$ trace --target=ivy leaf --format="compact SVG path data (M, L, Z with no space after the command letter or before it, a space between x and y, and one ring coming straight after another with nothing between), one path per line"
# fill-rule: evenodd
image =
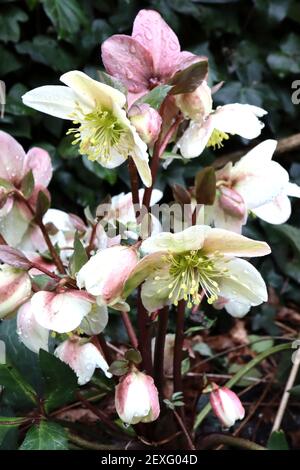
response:
M83 10L78 0L42 0L44 10L46 14L50 19L57 30L60 38L65 38L78 32L81 26L86 24L87 19Z
M44 406L47 413L58 407L66 404L74 400L76 391L78 387L76 375L70 367L53 355L41 349L39 353L39 359L45 386L45 399Z
M25 417L8 417L4 416L3 418L1 415L0 420L0 445L1 445L6 435L11 429L16 428L27 421L29 420Z
M68 440L67 433L62 426L55 423L42 420L39 424L34 426L29 429L21 446L19 450L68 450Z
M88 257L85 249L81 241L80 240L78 232L76 232L74 242L74 250L72 255L70 259L69 269L70 269L71 276L75 277L75 276L84 264L86 264L88 260Z
M19 41L20 37L20 27L19 23L28 21L28 15L24 11L17 7L11 5L1 6L0 25L0 40L6 43L10 41L15 43ZM1 55L1 61L3 59Z

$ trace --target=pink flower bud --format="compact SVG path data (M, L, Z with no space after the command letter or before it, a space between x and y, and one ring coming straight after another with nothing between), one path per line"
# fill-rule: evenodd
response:
M197 122L202 123L205 117L211 113L212 109L212 103L211 90L205 81L195 90L195 91L191 93L187 93L176 95L175 99L177 105L182 112L185 116L185 117Z
M239 193L232 188L228 188L224 186L220 186L220 190L219 205L227 214L240 219L244 218L246 211L246 207L243 199Z
M115 404L117 412L122 421L128 424L136 424L140 422L146 423L154 421L158 418L160 411L158 392L153 380L152 377L140 372L135 368L120 379L120 383L117 385L115 393Z
M215 414L223 425L228 428L234 425L235 421L243 419L245 415L245 411L238 396L232 391L226 387L219 387L215 384L212 384L214 388L210 395L210 402L213 410Z
M148 104L143 103L141 104L136 104L132 106L129 112L129 116L132 124L133 124L142 140L148 144L153 144L157 140L161 127L162 119L158 112Z
M6 264L0 265L0 318L4 318L15 312L16 309L21 305L30 297L31 293L31 283L30 278L26 272L20 269L15 268Z
M100 251L96 255L92 256L88 262L81 268L77 275L77 284L79 288L85 287L87 291L91 294L99 297L98 301L108 304L114 303L122 293L123 286L129 275L136 265L138 260L136 248L117 245Z

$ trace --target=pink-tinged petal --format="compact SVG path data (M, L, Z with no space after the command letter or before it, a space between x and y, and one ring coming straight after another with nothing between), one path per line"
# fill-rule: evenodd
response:
M100 352L92 343L81 344L80 339L78 338L74 338L65 341L58 346L54 354L62 361L69 365L75 372L78 378L79 385L83 385L90 381L96 368L101 368L107 377L111 377L111 375L108 371L109 366Z
M162 256L167 252L163 251L161 252L156 252L144 257L137 265L130 275L126 282L124 286L123 293L123 297L125 298L148 277L160 266L162 261Z
M38 324L35 319L32 309L30 300L23 305L19 308L17 318L17 332L19 337L21 341L27 348L36 353L41 349L48 351L48 347L49 331Z
M209 141L209 140L214 129L212 120L210 115L202 125L195 122L191 122L189 126L182 136L179 140L177 144L180 150L181 155L185 158L193 158L199 156L204 150Z
M203 247L203 251L207 253L213 253L217 251L228 256L246 257L263 256L268 254L272 251L267 243L250 239L244 236L225 230L215 228L208 232Z
M176 65L178 62L178 57L180 53L180 45L177 37L174 32L163 19L159 13L153 10L141 10L136 17L133 26L132 37L145 47L151 53L153 58L154 72L159 78L171 76L176 69Z
M251 210L256 216L265 221L271 224L282 224L286 222L289 218L291 214L291 204L289 198L284 194L280 194L270 202Z
M160 413L160 408L158 392L157 388L155 386L154 381L152 377L147 375L145 378L145 383L148 393L150 400L151 410L148 416L141 421L144 422L150 422L155 421L158 417Z
M24 165L25 153L22 146L10 135L0 130L0 177L13 183L18 184L22 179L24 175Z
M150 52L134 39L129 36L123 35L114 35L103 43L101 48L102 54L102 61L108 73L122 81L122 82L130 92L135 93L146 92L149 87L149 80L153 74L153 64Z
M31 282L27 272L21 270L13 267L3 263L0 267L0 319L4 318L14 313L16 309L30 297L31 293Z
M236 420L243 419L245 415L245 411L237 395L225 386L220 388L216 386L217 388L211 392L210 397L210 401L213 411L224 426L229 427L233 426Z
M52 177L52 165L50 156L48 152L41 148L33 147L28 152L26 156L24 172L26 173L31 170L32 170L34 178L35 184L43 187L47 187Z
M45 328L61 333L69 332L77 328L80 324L83 318L91 311L92 305L90 298L86 293L74 290L70 290L63 293L41 291L34 294L31 300L34 313L37 322Z

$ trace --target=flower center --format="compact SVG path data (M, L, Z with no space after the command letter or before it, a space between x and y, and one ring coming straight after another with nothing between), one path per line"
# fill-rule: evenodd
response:
M188 302L188 307L191 308L193 304L198 305L202 299L199 292L200 288L206 296L209 305L217 300L220 291L218 281L221 277L228 276L228 272L222 255L218 251L209 256L202 253L200 249L197 251L192 251L182 254L168 254L165 261L170 264L169 273L172 279L168 287L170 290L169 297L174 305L177 305L179 300L183 299Z
M66 134L74 134L75 138L72 143L74 145L79 144L80 153L87 156L92 161L98 160L106 162L110 161L112 150L123 155L126 151L126 138L127 130L113 113L111 110L102 109L100 106L91 112L85 115L78 104L75 112L73 124L79 124L78 128L70 128Z
M216 149L214 148L219 148L223 147L223 143L222 142L229 139L229 135L226 133L217 129L214 129L207 144L207 147L213 147L214 151Z

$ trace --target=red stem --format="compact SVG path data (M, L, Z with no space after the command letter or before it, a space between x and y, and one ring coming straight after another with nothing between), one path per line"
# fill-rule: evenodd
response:
M154 362L154 376L156 385L160 395L162 395L163 390L164 378L164 358L165 342L165 338L167 331L168 320L169 312L169 308L170 307L166 306L159 311L158 318L158 327L156 339L155 343Z
M178 304L177 312L176 327L176 332L174 350L174 359L173 366L174 370L173 374L174 378L174 392L183 391L182 378L181 369L182 357L182 353L184 337L184 327L185 301L181 299Z
M123 322L125 327L132 346L133 346L134 349L138 349L138 340L136 335L132 324L129 316L127 312L126 311L122 311L121 314Z
M138 176L137 169L131 157L129 157L128 160L128 168L130 177L132 196L132 200L134 207L135 205L135 211L136 219L138 222L140 207L139 193L138 180Z
M138 329L138 348L141 353L143 361L143 367L148 374L152 375L152 368L151 341L149 328L150 326L150 319L147 311L144 307L141 300L140 289L139 287L138 292L137 305L138 313L137 317Z

